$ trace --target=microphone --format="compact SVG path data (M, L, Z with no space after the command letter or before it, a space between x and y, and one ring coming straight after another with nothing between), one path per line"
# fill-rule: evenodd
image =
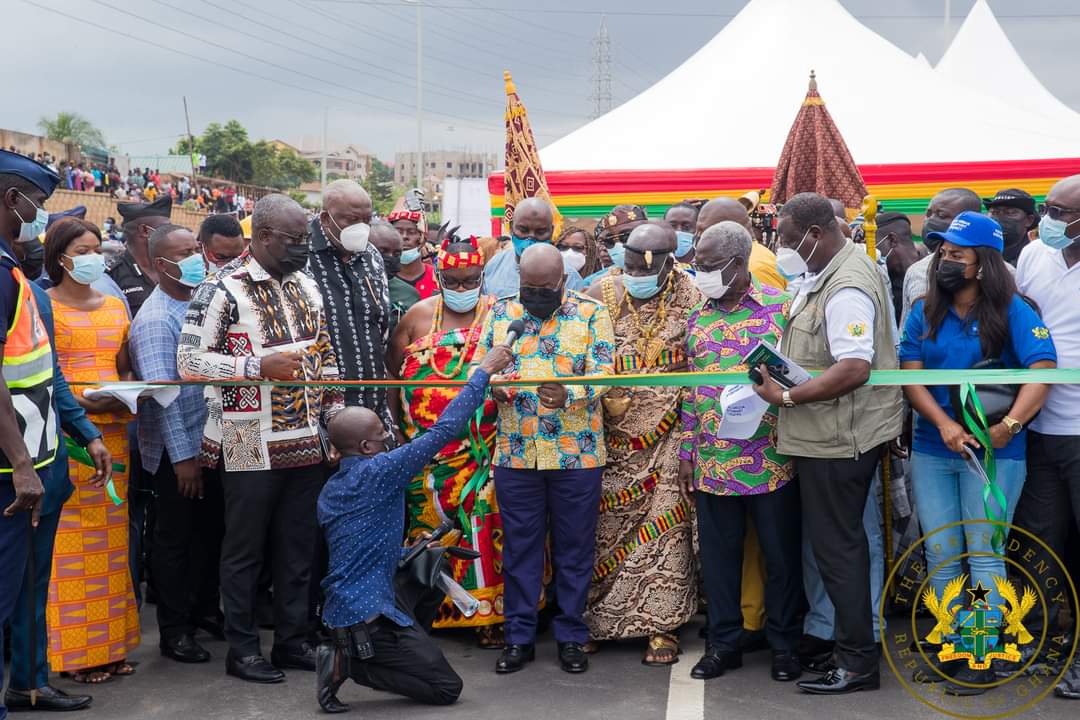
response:
M507 332L506 338L503 345L511 349L516 340L524 333L524 323L522 319L515 319L510 325Z

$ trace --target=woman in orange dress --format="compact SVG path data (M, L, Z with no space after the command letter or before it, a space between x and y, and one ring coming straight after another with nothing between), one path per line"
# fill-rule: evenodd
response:
M91 485L95 469L70 461L70 475L76 490L63 506L55 545L47 611L50 667L80 682L95 683L134 672L125 659L140 642L139 618L129 569L128 518L127 504L129 452L126 425L133 417L122 402L114 399L83 397L87 385L72 385L73 394L103 434L103 441L115 460L125 465L125 471L112 473L112 487ZM129 322L123 302L90 287L104 272L100 232L94 224L70 218L51 227L46 237L45 269L55 286L48 291L54 308L56 348L61 369L69 383L104 383L133 379L127 349Z

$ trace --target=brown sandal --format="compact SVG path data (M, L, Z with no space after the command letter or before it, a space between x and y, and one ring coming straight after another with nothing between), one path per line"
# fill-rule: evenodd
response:
M657 633L649 639L647 649L641 664L653 667L665 667L678 663L681 652L677 637L668 633Z
M106 667L108 672L113 676L122 677L134 675L136 671L133 666L125 661L120 661L107 666Z
M505 646L504 627L502 623L493 625L483 626L476 629L478 645L481 649L501 649Z
M102 684L112 680L112 674L104 666L96 668L90 668L83 670L71 672L62 672L61 676L81 684Z

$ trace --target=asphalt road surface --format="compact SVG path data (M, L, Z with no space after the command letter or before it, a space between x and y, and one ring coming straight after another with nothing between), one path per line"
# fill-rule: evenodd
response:
M696 637L701 618L683 631L684 655L671 669L641 666L644 641L607 644L592 658L589 672L573 676L560 671L550 634L539 641L536 661L517 674L499 677L492 671L498 652L476 648L469 633L440 634L439 639L451 663L464 680L465 689L457 705L433 709L347 682L338 695L352 710L341 718L432 720L438 718L480 720L521 720L544 717L553 720L804 720L808 718L917 720L945 717L909 696L883 662L881 691L832 698L802 695L793 685L774 682L769 677L769 652L746 655L743 668L707 682L692 680L688 674L704 647ZM118 720L157 718L200 719L322 718L314 696L314 674L289 670L286 683L266 686L248 684L224 675L225 644L200 634L199 639L214 656L208 664L182 665L159 656L153 606L143 608L143 644L129 659L138 662L136 674L87 689L96 698L90 709L73 717ZM1072 720L1080 715L1080 703L1050 696L1020 717L1044 720ZM68 680L56 678L53 683L70 693L84 688ZM270 636L264 633L264 653L269 654Z

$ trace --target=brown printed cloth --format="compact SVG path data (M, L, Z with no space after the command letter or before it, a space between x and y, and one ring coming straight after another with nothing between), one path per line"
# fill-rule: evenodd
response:
M539 197L548 202L552 209L556 237L559 232L562 220L549 192L526 109L518 94L509 72L504 72L505 87L507 99L505 118L506 138L505 146L504 201L504 224L507 232L511 224L515 207L521 200L532 197Z
M676 387L634 387L628 410L618 417L604 413L609 456L603 479L601 506L597 525L594 575L585 617L592 638L599 640L652 636L658 632L672 632L689 620L697 609L697 586L693 536L694 519L692 503L682 494L677 484L679 437L678 410L683 389ZM665 352L654 366L646 367L636 348L641 332L630 313L617 320L618 307L612 307L612 278L605 279L605 297L615 324L617 373L659 373L683 370L690 311L703 299L690 277L680 270L672 274L673 292L667 303L667 317L659 333ZM656 322L661 294L637 310L644 323Z
M815 192L830 198L838 199L848 208L860 208L867 191L862 176L840 132L817 91L816 81L812 73L809 89L788 135L776 168L771 188L770 201L779 204L802 192Z

